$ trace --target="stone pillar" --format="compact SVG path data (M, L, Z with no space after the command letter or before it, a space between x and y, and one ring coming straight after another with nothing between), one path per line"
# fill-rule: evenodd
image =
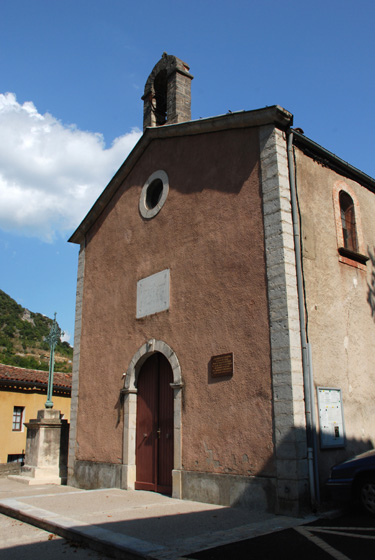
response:
M83 242L80 248L78 263L75 318L73 366L71 400L70 423L69 451L68 456L68 484L72 486L76 486L75 475L75 464L77 448L77 428L79 397L79 378L80 350L82 323L83 292L84 288L85 256L85 243Z
M27 431L27 435L25 465L22 468L22 474L18 476L13 476L12 478L27 484L65 484L67 476L67 457L69 433L69 426L67 420L61 420L60 415L60 411L52 409L44 409L37 412L37 419L33 419L26 423Z
M169 76L167 92L167 121L169 124L183 122L191 120L191 84L192 76L188 73L176 67L176 70Z
M274 430L275 453L277 474L276 484L277 504L277 513L299 515L309 508L308 473L302 355L298 303L295 256L286 140L285 133L272 125L260 128L260 153L267 273L272 371Z

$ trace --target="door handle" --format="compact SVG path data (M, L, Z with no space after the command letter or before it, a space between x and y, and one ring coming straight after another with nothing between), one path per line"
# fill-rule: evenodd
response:
M157 430L158 437L160 440L160 437L161 431L159 427Z

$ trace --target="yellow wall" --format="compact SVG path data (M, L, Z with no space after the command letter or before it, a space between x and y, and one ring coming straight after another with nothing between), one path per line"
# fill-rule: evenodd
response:
M0 463L7 463L8 454L20 454L25 452L26 446L26 438L27 430L25 426L21 432L12 431L13 417L13 410L14 406L25 407L24 414L24 422L27 422L37 417L37 411L43 409L47 398L45 393L24 392L20 392L5 390L0 390ZM60 410L64 418L70 422L70 397L61 397L53 395L52 399L55 410Z

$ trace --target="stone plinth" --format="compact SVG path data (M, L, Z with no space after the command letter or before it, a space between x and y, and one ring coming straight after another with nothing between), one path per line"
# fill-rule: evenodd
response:
M26 423L27 433L25 464L22 468L22 474L18 476L12 476L12 478L27 484L66 484L67 470L67 455L69 426L67 421L60 418L61 415L59 410L48 409L38 410L37 419L33 419Z

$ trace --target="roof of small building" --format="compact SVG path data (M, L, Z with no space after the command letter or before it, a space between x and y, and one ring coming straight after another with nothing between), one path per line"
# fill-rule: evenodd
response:
M47 388L49 372L45 371L22 368L15 366L0 364L0 385L15 385L27 387L34 385L39 387L43 386ZM53 383L54 389L58 388L71 390L72 382L72 374L68 373L54 372Z

